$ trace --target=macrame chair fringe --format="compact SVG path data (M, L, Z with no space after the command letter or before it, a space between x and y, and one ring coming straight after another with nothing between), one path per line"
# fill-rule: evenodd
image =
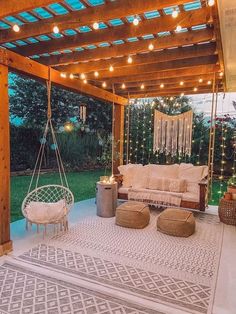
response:
M191 156L192 134L193 114L192 110L178 115L170 116L159 111L155 109L154 122L154 129L153 152L156 153L164 153L173 157L177 155L185 156L186 155Z

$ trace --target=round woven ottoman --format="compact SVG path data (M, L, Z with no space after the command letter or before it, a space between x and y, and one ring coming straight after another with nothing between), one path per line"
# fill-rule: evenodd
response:
M141 202L129 201L124 203L117 207L116 212L116 224L120 226L130 228L141 229L145 227L149 224L150 218L150 213L148 205L145 204Z
M180 209L168 208L167 208L158 216L157 221L157 230L163 233L174 236L181 237L188 237L194 233L195 231L195 219L192 212Z

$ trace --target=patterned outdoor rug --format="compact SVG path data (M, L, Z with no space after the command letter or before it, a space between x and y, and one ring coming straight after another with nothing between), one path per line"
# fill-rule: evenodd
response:
M152 212L150 225L141 230L122 228L114 224L114 218L108 218L90 217L71 227L68 233L55 236L20 256L20 260L64 274L70 275L74 278L82 279L92 284L98 284L101 294L108 286L110 295L116 296L120 292L125 293L127 299L132 303L134 298L142 298L143 303L150 311L154 309L151 304L163 304L169 307L174 314L178 308L186 313L211 313L215 288L222 242L223 228L216 216L196 213L197 229L195 234L188 238L180 238L168 236L156 231L156 222L157 212ZM88 313L101 313L96 311Z

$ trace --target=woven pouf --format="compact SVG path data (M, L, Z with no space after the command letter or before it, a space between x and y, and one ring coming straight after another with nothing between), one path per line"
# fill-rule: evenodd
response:
M116 212L116 224L120 226L130 228L141 229L145 227L149 224L150 218L150 213L148 205L145 204L141 202L129 201L124 203L117 207Z
M158 216L157 221L157 230L163 233L174 236L183 237L188 237L194 233L195 231L195 219L192 212L180 209L168 208L167 208Z

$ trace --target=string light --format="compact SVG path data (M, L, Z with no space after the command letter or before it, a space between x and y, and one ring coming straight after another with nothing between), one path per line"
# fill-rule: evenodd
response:
M102 85L103 88L106 88L107 86L106 82L103 82Z
M133 21L133 25L136 26L139 24L139 20L138 17L134 17Z
M211 85L212 82L209 80L207 83L207 85Z
M148 48L151 52L154 48L154 46L151 42L148 47Z
M87 84L87 79L84 79L83 82L85 84Z
M71 73L69 76L70 79L74 79L74 74Z
M160 86L160 88L164 88L164 84L162 83Z
M93 29L96 30L99 28L99 24L96 22L94 22L93 25Z
M53 32L54 34L58 34L60 31L58 27L59 26L54 26L53 28Z
M220 74L220 77L223 77L224 73L222 72L220 72L219 76Z
M183 93L182 92L180 96L182 97L186 94Z
M208 4L209 6L213 6L215 4L215 0L208 0Z
M180 85L183 86L184 84L183 80L182 82L181 80Z
M109 71L112 72L114 71L114 67L111 65L110 64Z
M178 12L175 8L172 12L172 16L173 18L177 18L179 13Z
M62 78L66 78L67 77L66 73L62 72L64 73L60 73L60 75Z
M141 84L141 87L139 88L144 89L144 84Z
M179 24L176 28L176 32L180 32L182 29L182 28Z
M202 83L203 81L203 79L201 77L199 80L199 83Z
M14 24L12 28L14 32L19 32L20 30L20 29L19 25L15 24L15 26Z
M94 73L95 78L96 77L100 76L99 75L99 74L96 70Z
M86 77L84 73L81 73L80 76L80 77L83 81Z
M121 87L123 89L127 88L126 87L125 83L123 83Z
M194 91L195 92L199 89L196 87L193 89Z
M130 65L133 61L132 57L130 55L127 60L127 61Z

